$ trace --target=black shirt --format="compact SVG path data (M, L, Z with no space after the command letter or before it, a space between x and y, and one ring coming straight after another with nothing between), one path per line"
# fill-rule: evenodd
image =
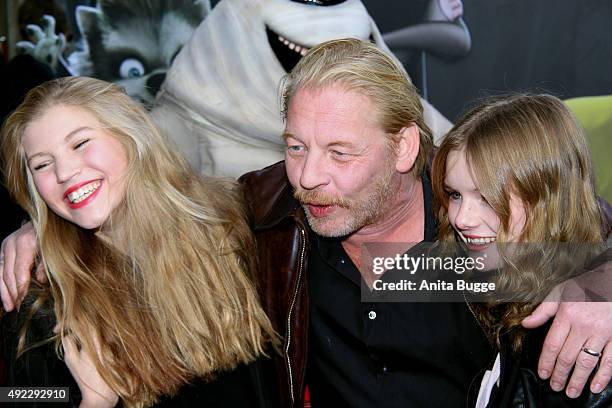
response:
M465 407L471 382L479 382L481 372L493 363L495 354L467 305L463 303L390 303L361 301L361 275L342 247L340 239L327 239L313 235L313 245L309 256L310 326L308 379L313 408L328 407L428 407ZM426 177L423 181L425 212L425 242L435 240L436 226L432 208L432 195L430 182Z

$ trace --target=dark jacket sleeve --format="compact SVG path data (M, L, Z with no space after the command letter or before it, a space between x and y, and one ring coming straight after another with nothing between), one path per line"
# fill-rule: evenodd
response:
M607 408L612 407L612 386L608 385L600 394L591 393L587 385L578 399L571 399L565 395L565 391L555 392L550 388L549 381L541 380L537 374L537 363L544 339L550 325L546 325L530 332L525 339L522 352L518 355L512 353L505 348L502 352L500 386L489 404L489 408ZM587 381L589 385L593 376Z
M77 408L81 398L80 392L67 367L58 357L55 351L54 342L44 342L51 337L53 328L55 324L55 319L52 312L39 312L29 322L26 339L26 351L18 357L17 354L20 331L26 319L30 306L28 302L24 302L19 312L11 312L3 317L1 328L3 340L2 352L6 368L6 377L5 386L16 388L21 387L68 387L69 403L35 402L9 404L1 406L14 406L18 408L25 406L46 408L55 406L60 407L72 406Z

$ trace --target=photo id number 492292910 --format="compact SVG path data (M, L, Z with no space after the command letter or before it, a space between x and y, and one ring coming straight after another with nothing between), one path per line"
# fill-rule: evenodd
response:
M7 402L69 402L69 391L68 387L0 387L0 403Z

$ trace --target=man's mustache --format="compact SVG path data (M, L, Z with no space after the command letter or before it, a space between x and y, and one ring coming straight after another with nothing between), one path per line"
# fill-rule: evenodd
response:
M347 200L339 197L335 197L316 190L311 191L302 189L298 187L294 191L294 197L302 204L307 204L323 206L330 205L336 206L347 209L351 207L351 203Z

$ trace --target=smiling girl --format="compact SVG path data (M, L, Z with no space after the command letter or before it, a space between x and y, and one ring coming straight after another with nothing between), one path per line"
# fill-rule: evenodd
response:
M70 77L49 82L32 90L18 109L4 123L2 138L6 184L20 205L27 210L36 229L48 282L26 307L22 307L14 327L22 331L9 341L22 357L11 362L10 381L32 382L34 376L48 383L28 383L33 386L59 385L61 363L38 358L31 339L54 339L58 350L64 349L66 363L83 394L82 406L113 406L119 399L127 406L149 406L160 402L172 406L255 406L262 399L252 381L254 373L263 377L256 362L275 337L271 325L260 305L249 274L253 272L253 240L241 206L241 196L235 182L202 179L167 144L143 110L117 86L93 79ZM45 330L40 328L51 319L57 321ZM36 375L27 367L36 367Z
M433 165L432 178L440 222L439 239L446 242L459 241L473 254L495 259L494 267L502 265L495 280L506 293L524 301L498 302L475 305L476 316L501 354L501 382L494 378L498 390L491 398L488 406L533 406L576 406L608 406L612 398L612 391L608 388L601 394L583 393L578 401L567 398L565 394L552 392L547 383L539 379L536 373L538 351L543 338L541 330L527 335L519 322L528 316L554 285L567 278L571 271L567 265L579 266L588 261L591 251L578 251L586 245L594 251L603 246L602 217L596 198L590 155L583 131L562 101L549 95L517 95L491 101L475 108L462 117L449 133L436 154ZM587 359L594 365L604 346L594 339L583 346L582 360ZM487 397L478 402L486 406ZM568 248L575 248L576 252L568 253Z

